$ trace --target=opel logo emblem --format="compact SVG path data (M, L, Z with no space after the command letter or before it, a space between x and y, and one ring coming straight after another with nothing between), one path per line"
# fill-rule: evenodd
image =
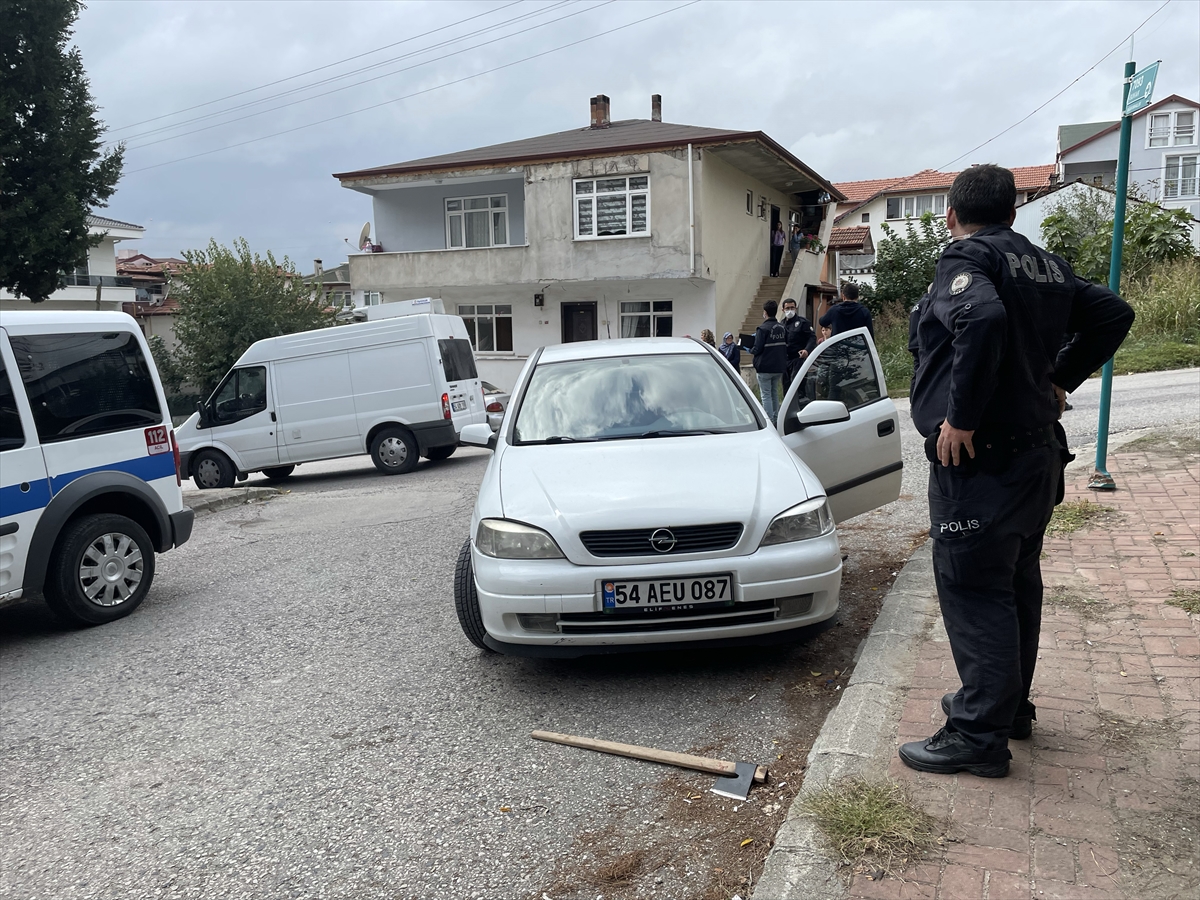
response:
M676 543L676 539L673 533L669 529L662 528L653 532L649 540L653 549L660 553L668 553L673 549Z

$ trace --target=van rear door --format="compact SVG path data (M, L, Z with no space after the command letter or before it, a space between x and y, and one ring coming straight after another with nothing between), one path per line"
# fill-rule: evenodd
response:
M438 339L438 348L446 381L452 421L457 434L465 425L486 422L486 414L482 386L477 372L472 346L466 338Z
M0 601L18 598L23 583L26 559L32 535L43 510L51 499L43 458L30 412L26 404L15 362L7 346L7 339L0 330Z

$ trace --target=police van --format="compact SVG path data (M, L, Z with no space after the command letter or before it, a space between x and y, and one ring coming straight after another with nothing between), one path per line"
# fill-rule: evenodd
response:
M119 312L4 311L0 319L0 606L42 596L53 611L70 622L87 625L103 624L131 613L147 597L155 572L155 556L189 540L194 513L183 505L178 452L163 389L144 338L132 317Z

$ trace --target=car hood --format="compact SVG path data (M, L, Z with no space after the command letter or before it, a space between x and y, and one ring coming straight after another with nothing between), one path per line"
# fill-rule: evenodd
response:
M198 428L199 417L198 413L193 413L185 421L175 428L176 440L181 453L186 453L211 443L211 434L209 430L202 430Z
M744 541L757 541L773 517L785 509L824 491L819 482L770 429L754 432L585 443L505 447L499 462L500 496L503 517L533 525L551 533L570 558L583 553L577 537L582 531L712 524L736 521L745 524Z

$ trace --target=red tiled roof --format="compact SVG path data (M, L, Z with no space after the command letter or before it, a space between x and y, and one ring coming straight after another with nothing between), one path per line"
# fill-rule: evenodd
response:
M834 185L852 201L861 203L885 192L906 192L934 188L948 188L960 172L942 172L927 168L911 176L848 182L835 182ZM1057 170L1054 164L1011 168L1018 190L1024 191L1049 186L1051 175Z
M833 227L828 244L828 249L835 250L862 249L870 234L870 226L863 225L844 228Z

